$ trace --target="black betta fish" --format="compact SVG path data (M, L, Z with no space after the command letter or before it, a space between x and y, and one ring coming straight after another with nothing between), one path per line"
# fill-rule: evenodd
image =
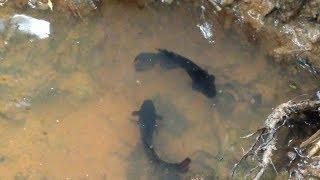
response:
M152 101L150 100L145 100L142 105L139 111L134 111L133 114L139 117L138 123L139 123L141 137L145 152L150 161L161 168L166 169L170 171L174 171L184 173L188 171L191 160L188 157L179 163L170 163L165 161L161 159L155 151L154 149L153 142L153 136L156 126L156 119L161 119L161 117L156 114L156 110L154 105Z
M214 75L210 74L205 70L200 67L189 59L173 52L168 51L160 48L158 53L140 53L135 59L135 67L136 71L141 71L149 69L155 65L159 63L163 68L171 69L179 67L185 70L191 79L192 81L192 87L193 89L202 93L209 98L213 98L216 94L215 79Z

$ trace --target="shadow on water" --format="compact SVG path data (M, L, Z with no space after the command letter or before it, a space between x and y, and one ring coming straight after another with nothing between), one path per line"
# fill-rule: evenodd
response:
M41 13L27 9L18 11L51 22L52 33L49 38L41 40L20 34L12 34L5 51L5 57L0 62L0 109L0 157L7 157L0 165L0 179L26 178L33 179L111 179L227 179L236 160L242 155L241 148L248 143L239 138L257 128L273 107L291 98L307 93L316 88L315 80L301 69L290 71L267 59L263 50L249 44L214 20L210 21L214 43L210 43L202 36L199 23L203 23L199 6L188 3L166 5L161 3L152 4L142 8L133 3L128 3L110 0L104 3L99 16L90 20L80 21L55 11L51 13ZM135 72L133 60L140 52L154 52L159 48L167 49L188 58L202 68L215 76L216 95L213 99L209 99L201 93L192 89L192 80L182 68L167 70L157 65L148 71ZM162 159L175 162L189 156L192 160L189 171L183 175L160 169L148 162L140 138L139 129L130 112L137 110L145 99L152 99L159 114L164 117L154 135L155 149ZM18 12L14 9L7 9L0 12L1 17L6 18Z
M184 132L188 129L192 128L190 124L188 124L188 121L186 117L181 113L179 111L171 101L169 98L158 96L157 95L154 99L155 105L156 103L157 112L162 115L165 120L158 123L161 128L162 129L158 131L163 131L170 134L170 136L177 138L178 138L184 135Z

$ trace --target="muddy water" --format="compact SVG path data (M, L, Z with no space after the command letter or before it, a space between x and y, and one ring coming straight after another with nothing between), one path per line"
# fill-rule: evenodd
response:
M89 20L80 21L56 12L50 13L46 12L42 13L26 10L22 12L12 9L0 12L1 16L8 17L18 12L45 19L51 22L52 32L50 39L40 40L19 34L13 36L1 56L0 73L0 103L1 107L0 122L0 179L184 179L225 179L229 177L230 170L250 141L238 138L249 133L260 126L271 108L284 101L312 91L316 86L314 78L299 68L293 73L267 59L261 48L245 43L230 30L223 29L217 22L212 21L214 43L210 43L202 36L197 24L202 22L200 10L188 4L168 6L159 4L140 9L134 4L111 2L102 7L100 15ZM156 48L165 48L186 56L215 75L218 94L214 99L208 99L191 88L191 81L185 72L180 69L167 70L157 67L147 71L135 72L132 61L139 52L155 52ZM190 170L185 174L169 173L152 165L144 154L137 124L130 112L137 110L145 99L153 99L158 113L164 118L160 122L154 137L155 148L161 157L167 161L178 162L188 156L192 159Z

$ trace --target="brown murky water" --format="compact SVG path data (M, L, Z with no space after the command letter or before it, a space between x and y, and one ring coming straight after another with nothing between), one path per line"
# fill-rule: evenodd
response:
M241 41L234 33L223 29L217 22L212 21L214 29L214 43L209 43L202 35L197 25L201 20L199 8L184 4L168 6L159 4L141 9L132 4L111 1L101 9L101 15L90 19L92 21L78 21L58 13L41 13L30 10L16 11L11 9L0 12L1 16L6 17L18 13L23 13L50 21L53 33L49 39L39 40L19 35L12 37L0 63L0 130L0 179L174 179L213 179L217 178L224 179L229 177L231 168L250 142L239 138L256 129L273 107L282 102L308 92L316 87L314 79L304 71L294 74L268 60L262 50ZM201 94L192 90L190 79L182 69L166 70L158 66L149 71L135 72L132 61L139 52L155 52L156 48L165 48L186 56L215 75L217 88L219 92L211 101ZM137 110L145 99L154 100L158 113L164 117L160 122L154 138L156 150L164 160L176 162L188 156L192 159L191 168L187 174L169 174L152 166L144 154L137 124L131 115L132 111Z

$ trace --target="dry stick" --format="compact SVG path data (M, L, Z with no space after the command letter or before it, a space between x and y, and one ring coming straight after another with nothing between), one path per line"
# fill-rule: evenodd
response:
M320 137L320 129L309 138L303 142L301 143L300 148L303 148L310 144L314 142L318 139L320 138L319 135Z
M320 141L319 140L312 146L314 147L310 147L312 148L308 151L307 156L309 158L313 156L317 153L319 152L320 146Z
M247 177L251 175L253 172L254 171L261 166L259 166L259 165L251 169L247 175L246 174L245 179L247 179Z
M260 139L262 134L264 133L265 129L262 128L260 133L255 142L250 148L241 158L234 166L232 169L231 177L233 177L234 174L236 169L242 161L248 157L249 156L255 153L251 152L254 151L252 150L256 148L254 147L258 144L259 140Z
M265 169L265 167L261 168L261 169L258 174L257 174L253 180L259 180L264 173Z
M274 150L275 145L275 141L271 141L268 148L265 151L262 157L262 161L261 165L262 167L258 174L255 176L254 180L257 180L261 178L261 177L264 173L269 164L273 164L271 159L272 153L273 148Z

